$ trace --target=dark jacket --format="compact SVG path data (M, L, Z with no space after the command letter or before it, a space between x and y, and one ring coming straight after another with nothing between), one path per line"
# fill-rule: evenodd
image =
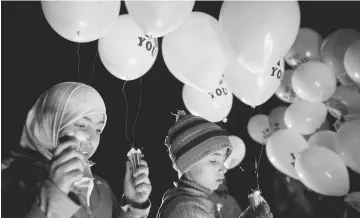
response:
M221 218L238 218L242 212L242 210L236 200L228 193L227 188L225 185L221 191L220 188L212 193L211 192L210 199L213 203L214 202L217 210L218 211L216 212L221 214Z
M211 201L209 197L211 193L210 190L194 182L185 179L181 179L178 183L175 188L168 190L163 197L162 203L158 211L157 218L219 218L220 216L216 209L216 205ZM258 206L257 211L253 211L249 208L239 217L248 218L272 218L272 215L267 204Z
M35 161L31 158L23 160L16 160L6 169L2 170L2 217L20 218L29 217L43 218L47 217L58 218L116 218L142 218L148 215L150 207L150 202L147 208L143 209L137 209L132 207L128 208L126 212L121 208L115 196L106 181L97 176L94 176L94 187L91 193L90 202L90 207L82 205L76 195L72 193L67 195L58 189L47 177L47 167L40 161ZM53 199L50 204L41 201L50 197ZM50 212L46 215L44 211Z

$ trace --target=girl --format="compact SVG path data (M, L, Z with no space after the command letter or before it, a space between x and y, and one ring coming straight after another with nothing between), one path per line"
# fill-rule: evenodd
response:
M66 82L57 85L42 94L28 114L20 141L20 146L16 152L12 152L12 161L7 161L8 165L2 166L2 180L3 216L8 217L42 217L65 218L74 217L78 218L87 217L101 218L120 217L145 217L149 214L150 204L148 198L151 191L151 186L148 176L149 171L146 162L142 160L142 166L132 172L131 165L127 161L124 185L124 194L120 205L106 182L96 175L92 175L90 157L96 152L100 139L100 135L105 126L107 117L104 102L100 95L94 88L80 83Z
M162 204L158 212L157 218L213 218L218 217L219 213L216 213L216 206L209 197L212 191L216 190L223 181L227 170L225 167L224 162L231 152L232 148L226 132L217 125L197 116L187 115L181 111L178 115L175 123L170 129L167 137L165 143L168 147L170 157L172 161L174 169L178 172L179 180L175 188L167 191L163 198ZM268 206L264 200L254 211L249 207L246 211L239 216L246 218L251 217L268 218L272 217Z

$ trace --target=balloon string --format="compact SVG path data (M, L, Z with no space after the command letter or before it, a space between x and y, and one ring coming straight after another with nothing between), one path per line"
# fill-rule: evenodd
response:
M94 57L93 67L90 79L89 84L91 82L94 72L97 58L98 53L96 50L95 59Z
M130 145L132 145L130 141L129 137L127 133L127 127L128 111L128 103L125 91L124 90L125 86L127 82L126 80L123 85L122 91L124 95L126 104L126 112L125 127L125 133L128 141Z
M142 76L140 79L140 91L139 104L137 114L135 120L133 124L133 146L135 143L135 125L137 121L137 119L139 115L141 107L142 99Z
M78 77L81 82L80 71L80 56L79 51L80 47L80 43L78 43L77 51L78 61L78 67L77 65L78 73Z
M260 189L259 186L259 179L258 181L259 174L259 170L261 159L264 146L265 145L262 145L259 159L257 167L257 181L258 191Z

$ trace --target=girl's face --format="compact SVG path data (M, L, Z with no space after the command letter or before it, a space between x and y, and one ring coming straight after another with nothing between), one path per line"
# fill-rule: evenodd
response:
M59 134L59 138L66 136L73 136L77 137L77 136L81 135L82 140L86 142L82 144L80 151L85 154L86 159L90 158L95 152L99 144L100 139L100 135L105 124L104 123L105 119L104 114L100 113L93 113L95 114L88 115L79 119L62 129Z
M225 148L217 152L204 158L198 163L189 169L185 174L188 179L193 181L213 191L217 189L220 184L222 184L225 177L225 174L227 170L224 164L226 156L227 148Z

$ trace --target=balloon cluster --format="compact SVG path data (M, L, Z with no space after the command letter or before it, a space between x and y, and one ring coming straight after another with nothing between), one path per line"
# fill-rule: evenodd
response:
M154 64L159 51L158 38L163 37L162 52L165 63L171 74L180 81L184 83L183 94L182 98L188 110L192 113L203 117L213 122L224 120L229 113L232 107L233 94L243 102L253 107L261 104L269 99L280 85L284 75L284 62L283 57L291 47L298 33L300 24L300 13L299 6L297 1L269 3L234 1L225 1L222 5L219 18L215 18L206 13L193 11L195 1L124 1L129 14L119 15L121 1L73 2L65 2L42 1L42 7L45 17L50 25L59 35L73 42L82 43L98 40L98 47L100 59L107 70L116 77L122 80L134 80L146 74Z
M360 80L360 33L351 29L339 29L323 39L320 34L310 28L300 28L300 9L297 1L262 2L252 1L223 1L218 20L206 13L193 11L195 1L136 1L124 0L129 14L119 15L121 1L90 1L86 2L54 1L42 1L42 8L46 19L52 28L64 38L77 43L83 43L97 40L100 59L107 70L116 77L122 80L135 80L146 74L154 64L159 51L158 38L163 37L161 49L165 64L172 75L184 84L182 98L187 109L192 113L213 122L224 121L232 109L233 95L245 104L254 107L262 104L275 94L281 100L292 105L275 108L268 116L263 114L256 115L249 120L248 127L249 135L257 142L266 146L267 155L272 164L280 171L302 182L311 189L324 195L345 195L349 188L349 178L346 165L360 174L360 122L357 118L360 113L360 96L359 92ZM232 168L241 162L245 154L245 146L241 139L232 135L231 140L236 152L227 164L228 168ZM338 120L337 132L329 131L329 124L326 120L327 111ZM292 69L285 70L285 61Z
M350 29L340 29L329 35L325 40L315 31L308 28L300 28L295 41L290 49L284 57L285 61L293 68L285 71L284 78L275 95L281 100L291 105L287 106L280 106L273 109L268 116L263 114L258 114L250 118L248 125L248 133L254 141L266 146L266 151L268 158L274 167L281 172L295 179L299 180L310 189L320 194L332 196L342 196L348 194L350 183L347 167L360 174L360 98L358 77L360 70L359 66L360 56L360 33ZM337 120L334 124L335 131L330 130L330 124L326 118L328 112Z

